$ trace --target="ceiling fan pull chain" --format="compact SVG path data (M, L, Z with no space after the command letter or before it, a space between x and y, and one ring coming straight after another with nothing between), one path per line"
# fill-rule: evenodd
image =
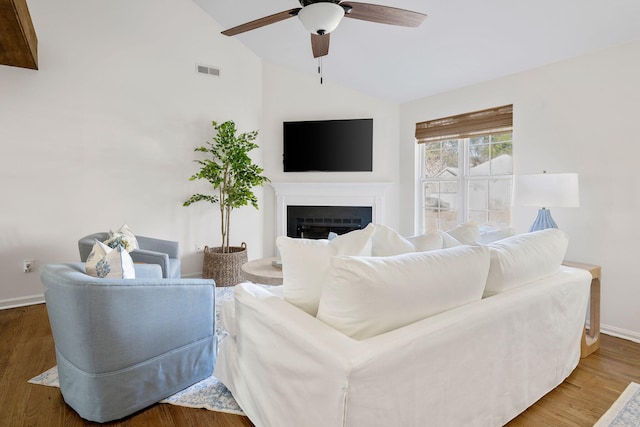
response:
M318 60L318 73L320 76L320 84L323 84L323 80L322 63L322 57L319 57Z

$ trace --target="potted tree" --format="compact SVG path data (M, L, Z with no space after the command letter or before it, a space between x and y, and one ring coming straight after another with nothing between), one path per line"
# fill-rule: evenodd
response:
M196 147L194 151L208 154L207 158L194 161L200 165L200 170L190 177L190 181L205 179L213 186L213 194L195 194L182 204L186 206L201 201L219 205L221 220L221 247L205 247L203 266L203 278L214 278L218 286L232 286L242 281L240 266L247 261L246 244L242 243L240 247L230 245L230 225L231 213L234 209L251 204L254 208L259 209L257 199L253 192L253 187L260 186L269 181L263 174L263 169L254 163L247 153L259 147L254 141L258 135L257 131L238 134L234 121L227 121L218 125L215 121L211 122L217 132L211 141L207 141L205 146Z

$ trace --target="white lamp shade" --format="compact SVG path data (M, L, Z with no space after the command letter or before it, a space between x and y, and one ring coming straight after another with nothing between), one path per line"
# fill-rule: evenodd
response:
M313 34L327 34L333 31L337 27L344 15L344 10L342 7L334 3L322 2L310 4L302 8L298 13L298 17L308 31Z
M564 173L554 174L545 173L541 174L531 174L515 176L514 181L514 191L513 204L521 206L552 207L579 207L579 183L578 174L574 173Z

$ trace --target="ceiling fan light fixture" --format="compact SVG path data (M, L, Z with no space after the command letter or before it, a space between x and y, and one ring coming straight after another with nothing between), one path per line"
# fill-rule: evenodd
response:
M308 31L313 34L327 34L333 31L339 24L345 13L343 7L335 3L324 2L320 2L307 5L300 10L297 16Z

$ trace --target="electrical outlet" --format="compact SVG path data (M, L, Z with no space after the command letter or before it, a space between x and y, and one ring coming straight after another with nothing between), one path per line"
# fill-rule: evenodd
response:
M33 259L23 260L23 271L26 273L32 272L34 267L35 262Z

